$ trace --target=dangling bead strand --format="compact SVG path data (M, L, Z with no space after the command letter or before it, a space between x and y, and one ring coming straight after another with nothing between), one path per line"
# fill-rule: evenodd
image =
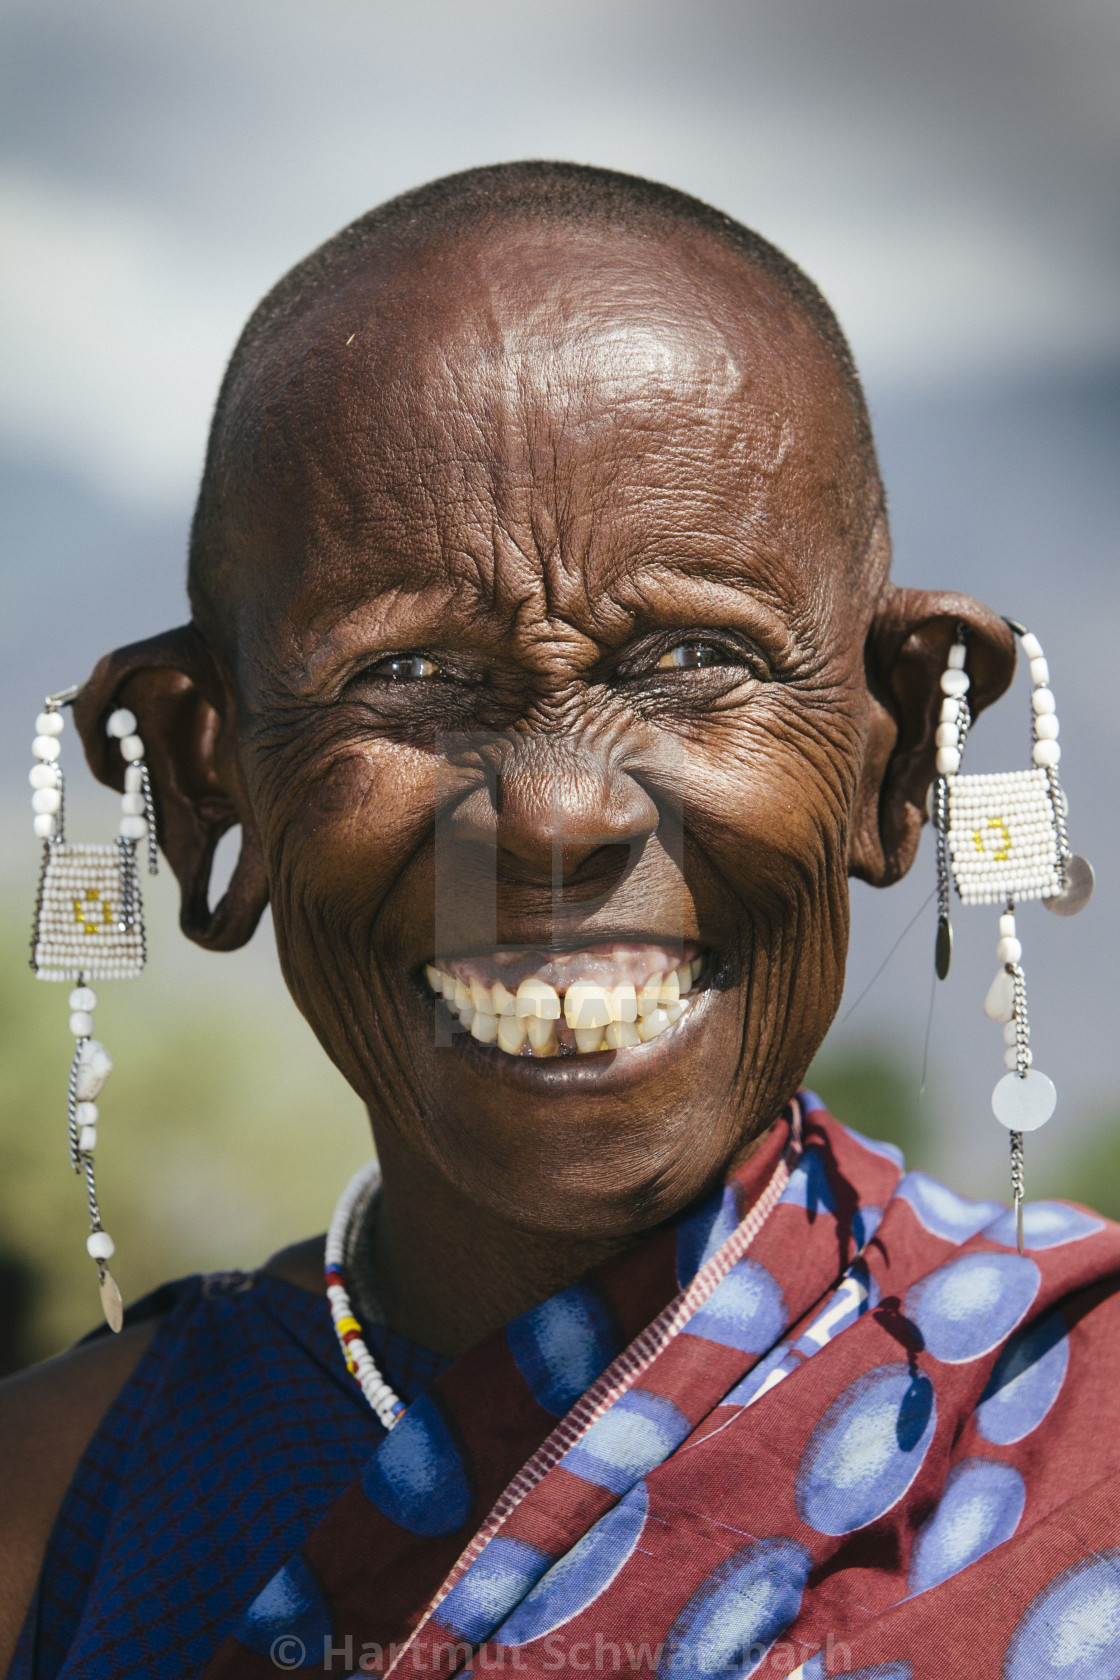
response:
M63 780L59 761L64 721L56 697L50 697L46 703L46 708L36 719L36 733L32 743L32 754L36 760L29 777L32 790L33 829L36 837L48 842L63 835Z
M106 726L107 734L118 741L121 755L126 764L124 792L121 798L122 815L118 827L120 838L135 843L148 839L148 871L152 876L158 872L158 850L153 802L143 740L137 732L137 719L131 710L121 706L111 713Z
M939 680L943 696L936 736L936 776L933 792L933 817L937 847L938 926L935 956L935 969L939 979L945 979L949 972L952 950L948 821L948 777L958 773L971 722L967 697L971 681L964 668L967 650L963 630L959 628L957 638L949 652L947 667Z
M377 1162L373 1160L356 1173L343 1192L332 1218L325 1246L325 1282L333 1323L347 1367L383 1426L391 1430L406 1408L383 1377L365 1343L362 1327L353 1309L344 1269L348 1263L352 1239L380 1186L380 1172Z

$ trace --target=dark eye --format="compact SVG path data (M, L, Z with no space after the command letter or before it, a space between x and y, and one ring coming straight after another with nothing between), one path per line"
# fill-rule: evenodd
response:
M717 644L700 641L693 641L679 644L669 649L660 656L657 662L658 668L663 670L686 669L698 669L719 666L736 666L744 663L742 656L734 654L730 649Z
M393 655L383 659L369 669L368 675L391 683L403 683L419 681L440 675L439 668L434 662L422 655Z

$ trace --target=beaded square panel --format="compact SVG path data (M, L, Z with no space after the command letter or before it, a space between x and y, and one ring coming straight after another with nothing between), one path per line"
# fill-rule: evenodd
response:
M949 846L952 871L961 900L968 905L1047 898L1061 894L1063 887L1058 834L1048 778L1043 768L1017 772L947 777Z
M57 841L46 844L32 939L32 965L38 978L59 981L95 981L139 976L145 961L144 927L134 848L130 846L69 843Z

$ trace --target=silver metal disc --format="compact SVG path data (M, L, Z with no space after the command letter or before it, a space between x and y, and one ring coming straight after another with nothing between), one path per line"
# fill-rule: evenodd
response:
M1048 898L1042 901L1046 909L1057 915L1065 917L1077 915L1089 901L1094 891L1095 877L1092 865L1082 856L1076 855L1071 859L1068 869L1068 889L1060 896Z
M1040 1128L1053 1114L1057 1100L1056 1088L1048 1076L1031 1068L1022 1079L1016 1072L1009 1072L997 1084L993 1091L991 1101L993 1113L1000 1122L1011 1131L1028 1132Z

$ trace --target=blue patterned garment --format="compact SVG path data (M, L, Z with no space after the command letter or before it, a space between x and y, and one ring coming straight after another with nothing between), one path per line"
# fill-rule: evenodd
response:
M170 1680L196 1675L248 1602L350 1483L384 1432L345 1369L323 1299L262 1273L194 1277L165 1287L129 1311L129 1323L161 1312L168 1315L91 1442L59 1514L9 1680L106 1680L142 1676ZM445 1366L443 1359L373 1326L369 1346L394 1388L409 1401Z

